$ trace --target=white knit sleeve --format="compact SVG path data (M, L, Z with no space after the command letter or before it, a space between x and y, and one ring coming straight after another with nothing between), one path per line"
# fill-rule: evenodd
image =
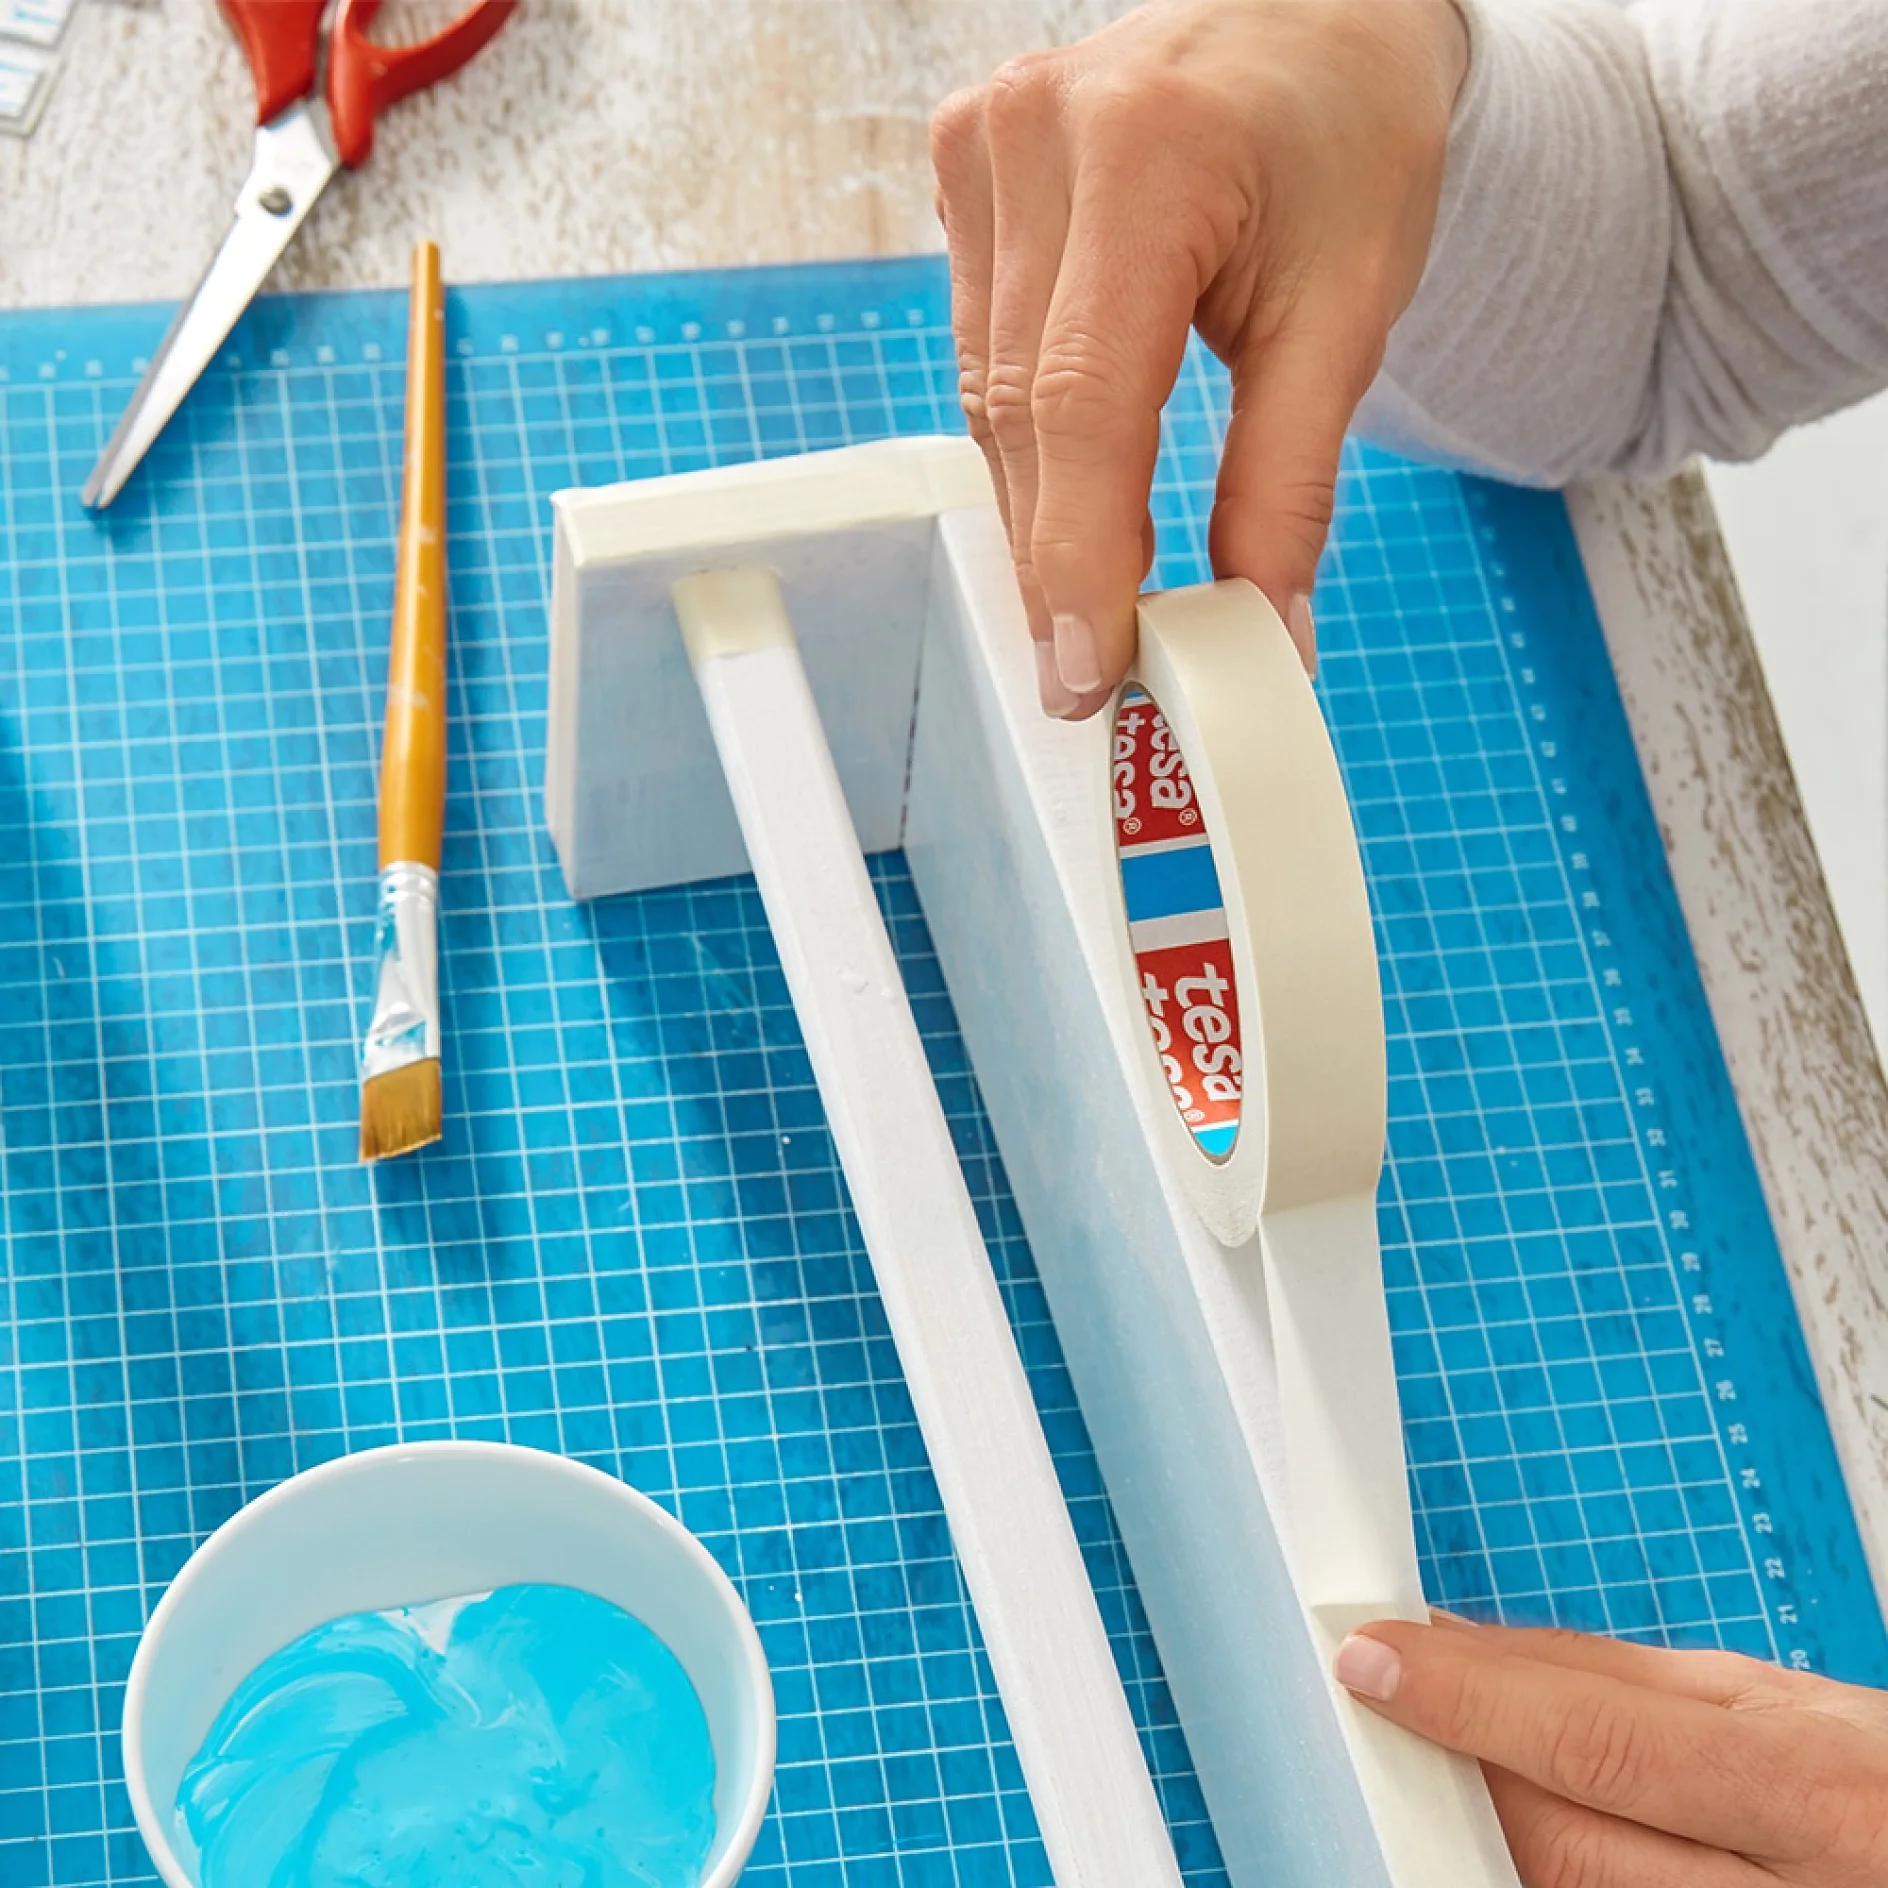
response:
M1454 121L1440 217L1423 285L1393 332L1383 371L1359 415L1359 430L1392 445L1551 485L1588 471L1663 472L1695 452L1730 459L1754 457L1786 426L1836 410L1888 384L1888 0L1647 0L1623 10L1602 0L1457 0L1470 26L1471 62Z

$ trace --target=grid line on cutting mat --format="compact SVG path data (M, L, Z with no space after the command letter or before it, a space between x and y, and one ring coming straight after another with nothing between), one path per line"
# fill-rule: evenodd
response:
M88 519L73 497L159 323L145 310L0 321L0 1189L6 1293L0 1359L0 1877L12 1888L146 1884L115 1749L122 1683L143 1615L193 1544L243 1500L312 1461L403 1436L507 1436L591 1460L646 1489L704 1536L755 1610L780 1689L783 1762L754 1884L1040 1885L1048 1874L756 896L742 880L572 907L539 820L549 493L561 487L956 425L943 272L930 262L470 291L453 299L450 836L444 865L447 1141L370 1179L352 1161L373 875L373 776L397 497L403 309L392 296L264 301L111 514ZM1319 595L1321 680L1372 876L1392 1045L1391 1146L1381 1211L1426 1579L1444 1604L1762 1653L1887 1678L1888 1659L1728 1091L1558 504L1353 450ZM1222 1879L1191 1771L909 879L895 855L873 871L1190 1882ZM1166 582L1197 577L1225 402L1223 378L1196 355L1175 396L1155 499Z

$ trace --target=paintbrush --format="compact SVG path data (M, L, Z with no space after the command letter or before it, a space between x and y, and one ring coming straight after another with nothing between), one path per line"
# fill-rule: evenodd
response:
M438 876L443 830L446 769L445 639L446 635L444 317L438 248L428 241L414 248L410 305L403 492L379 797L379 862L374 1013L361 1051L361 1159L369 1162L428 1144L441 1135L442 1092L437 963Z

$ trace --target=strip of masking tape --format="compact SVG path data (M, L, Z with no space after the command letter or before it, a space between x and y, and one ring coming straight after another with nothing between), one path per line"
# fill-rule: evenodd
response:
M1179 1868L1066 1505L774 572L746 568L689 575L674 586L675 608L973 1604L1057 1888L1180 1888Z
M1154 1109L1168 1165L1230 1262L1261 1269L1272 1336L1290 1508L1284 1527L1294 1578L1327 1665L1346 1632L1377 1618L1424 1620L1375 1212L1388 1112L1384 1023L1367 888L1336 757L1302 662L1281 621L1255 586L1235 580L1143 598L1136 663L1115 705L1111 792L1128 945L1122 960L1148 1024L1145 1075L1167 1104ZM1514 1869L1477 1767L1397 1729L1339 1692L1339 1709L1360 1782L1396 1888L1514 1888Z

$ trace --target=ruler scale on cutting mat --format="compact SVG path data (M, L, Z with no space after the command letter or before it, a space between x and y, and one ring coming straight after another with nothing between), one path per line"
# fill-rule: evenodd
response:
M401 297L312 297L263 302L107 519L82 516L76 494L164 311L68 311L0 318L0 1181L6 1290L0 1361L0 1880L74 1888L149 1881L116 1771L118 1697L142 1615L193 1544L246 1497L313 1460L406 1435L499 1435L561 1449L627 1476L700 1531L743 1588L773 1661L782 1714L778 1800L747 1879L757 1883L1045 1883L1045 1866L755 894L739 880L573 907L539 823L550 492L559 488L955 425L943 270L931 262L469 290L452 303L453 726L441 980L455 1046L444 1145L374 1179L353 1166L354 1052L370 965L374 750L397 508ZM1885 1638L1560 502L1353 453L1320 600L1324 693L1377 908L1390 1037L1392 1126L1381 1214L1420 1543L1432 1596L1462 1609L1740 1649L1888 1682ZM1213 1844L902 860L874 872L1190 1882L1221 1880ZM1224 385L1196 358L1175 398L1157 498L1168 584L1200 576Z

